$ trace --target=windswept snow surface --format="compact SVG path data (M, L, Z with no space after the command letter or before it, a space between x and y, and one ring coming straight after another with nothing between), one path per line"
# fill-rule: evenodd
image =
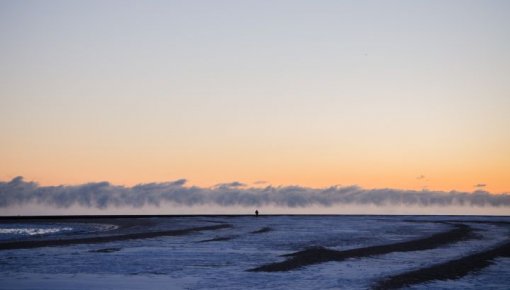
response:
M49 221L0 222L0 245L5 242L48 239L64 239L137 233L144 231L165 231L224 224L230 224L229 228L192 232L188 234L93 244L81 244L25 249L0 250L0 289L370 289L376 282L390 276L462 257L500 244L510 239L510 217L380 216L242 216L194 216L190 217L162 217L117 219L97 221L61 220L57 223ZM323 247L340 251L377 245L382 245L417 239L453 229L452 223L461 223L471 226L474 234L469 239L428 250L407 252L393 252L387 254L312 265L285 272L252 272L247 270L266 264L286 260L280 256L313 247ZM436 280L409 286L414 289L510 289L510 258L496 258L490 266L455 280L440 281ZM34 235L11 229L29 229Z

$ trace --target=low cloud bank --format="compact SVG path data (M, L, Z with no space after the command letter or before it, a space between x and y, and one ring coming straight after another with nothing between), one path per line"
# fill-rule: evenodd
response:
M140 208L146 206L159 206L164 203L171 203L184 206L207 205L256 207L265 206L279 206L292 208L312 206L357 205L376 205L455 206L510 207L510 194L493 194L480 190L472 192L445 191L421 191L390 189L364 189L358 186L335 186L321 189L296 186L269 186L262 188L247 187L239 182L225 183L209 188L186 186L186 180L182 179L170 182L141 184L131 187L113 185L107 182L90 183L79 185L41 186L34 182L27 182L21 177L17 177L7 182L0 182L0 208L23 205L33 203L62 208L78 206L102 209L110 207L123 207Z

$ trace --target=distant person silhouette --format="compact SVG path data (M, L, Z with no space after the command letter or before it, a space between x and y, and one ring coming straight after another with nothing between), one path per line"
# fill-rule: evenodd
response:
M258 217L259 215L259 213L257 209L255 212L255 216Z

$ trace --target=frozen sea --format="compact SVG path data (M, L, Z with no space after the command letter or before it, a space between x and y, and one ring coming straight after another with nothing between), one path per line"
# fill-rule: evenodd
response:
M496 247L510 240L510 217L423 216L202 216L45 219L0 219L0 289L370 289L380 281L389 277L457 259ZM315 264L280 272L260 272L248 271L263 265L284 261L283 255L317 247L340 251L412 241L450 230L460 224L469 226L472 232L468 238L425 250L409 251L393 251L383 254ZM494 259L486 266L461 276L446 280L434 280L406 285L406 289L510 289L510 257L504 255ZM67 244L38 245L32 248L15 247L31 241L54 241L75 240ZM88 243L95 237L121 237L127 239ZM135 236L140 233L160 233L169 231L174 234L151 237ZM210 229L214 225L225 225L225 227ZM15 248L2 248L2 245L10 245Z

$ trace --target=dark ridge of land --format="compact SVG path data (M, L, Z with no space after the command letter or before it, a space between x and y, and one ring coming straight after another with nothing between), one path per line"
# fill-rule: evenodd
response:
M109 253L116 252L121 250L121 248L103 248L105 249L91 250L88 252L101 253Z
M272 231L273 229L269 227L265 227L261 228L257 230L250 232L252 234L256 234L268 232Z
M40 219L56 220L65 219L79 219L124 218L160 218L164 217L167 218L190 217L247 217L251 216L256 217L252 214L191 214L187 215L183 214L176 215L166 214L160 214L156 215L44 215L22 216L21 215L15 216L0 216L0 221L11 220ZM261 214L257 217L276 217L280 216L299 217L303 216L308 217L342 216L347 217L368 217L373 218L380 217L384 218L385 217L421 217L426 218L431 216L429 215L396 215L366 214ZM436 215L436 216L457 218L455 217L488 217L495 218L493 217L508 218L510 215L502 216L498 215L494 216L486 215ZM457 222L456 220L452 220L452 222ZM419 222L424 222L420 220Z
M218 225L198 227L176 230L161 231L149 232L135 233L119 235L101 236L89 237L65 239L41 240L33 240L12 242L0 243L0 250L19 249L24 249L44 247L61 246L80 244L94 244L128 240L153 238L165 236L180 236L190 234L196 232L210 230L217 230L232 227L228 224L221 224L223 225Z
M510 221L493 221L475 220L451 220L450 223L466 223L485 224L489 224L493 225L506 226L510 225ZM445 221L424 220L423 220L401 220L404 222L412 222L421 223L425 222L432 223L445 223Z
M23 216L0 216L0 221L11 220L51 220L74 219L120 219L157 218L176 218L199 217L240 217L253 216L252 214L246 215L229 215L207 214L201 215L191 214L189 215L45 215ZM283 215L272 215L275 216L285 216Z
M216 237L211 239L201 240L196 243L200 243L213 242L220 241L224 241L231 240L237 237L235 236L226 236L224 237Z
M428 237L402 242L383 245L352 249L343 251L333 250L321 247L308 249L286 255L291 258L284 261L263 265L259 267L248 270L249 271L259 271L268 272L287 271L306 266L316 264L333 261L340 261L351 258L360 258L370 256L385 254L393 252L403 252L425 250L431 249L448 244L471 238L473 231L470 226L462 224L453 224L454 228L448 231L434 234Z
M424 268L395 275L380 281L373 286L373 290L396 289L409 286L415 284L423 283L435 280L439 280L458 279L468 274L482 269L492 264L494 259L498 257L510 257L510 240L494 248L457 259L434 265Z

